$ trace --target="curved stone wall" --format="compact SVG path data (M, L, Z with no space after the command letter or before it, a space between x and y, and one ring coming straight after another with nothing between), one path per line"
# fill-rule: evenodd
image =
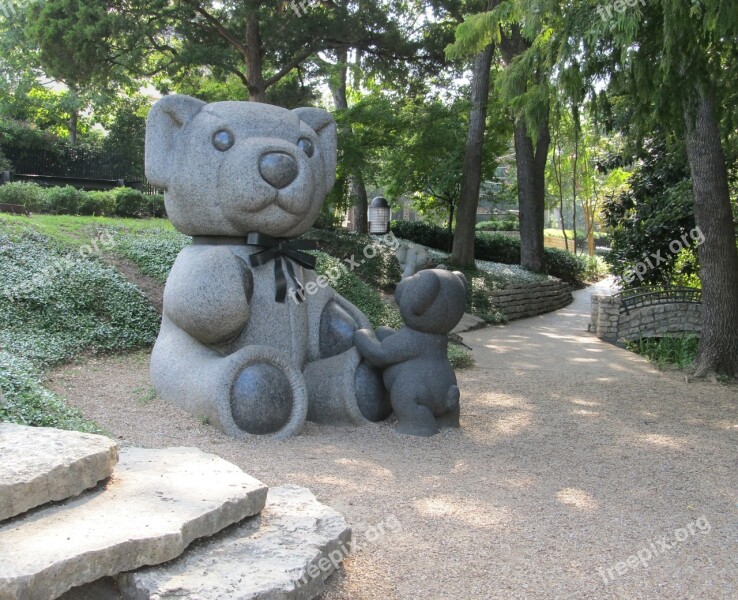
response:
M633 308L627 313L621 311L621 299L617 296L609 296L593 295L592 300L592 310L590 328L600 338L611 342L628 341L635 341L643 337L662 337L689 332L700 333L702 324L702 305L697 303L672 303Z
M503 289L494 291L490 294L490 299L494 305L500 309L508 320L512 320L534 316L562 308L571 303L573 299L570 285L556 278L549 278L549 280L540 282L509 285Z

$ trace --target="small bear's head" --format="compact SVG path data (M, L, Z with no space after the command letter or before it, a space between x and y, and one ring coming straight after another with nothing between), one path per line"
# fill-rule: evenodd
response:
M419 272L402 280L398 285L395 292L395 298L404 322L412 329L426 333L445 334L453 330L464 314L466 305L467 283L465 276L460 272L452 272L440 269L427 269Z
M170 95L158 100L147 117L145 173L151 184L165 190L165 203L169 218L179 231L188 235L241 236L251 232L258 232L277 237L294 237L302 234L312 226L335 181L336 155L336 123L328 112L315 108L299 108L294 110L253 102L220 102L209 104L188 96Z

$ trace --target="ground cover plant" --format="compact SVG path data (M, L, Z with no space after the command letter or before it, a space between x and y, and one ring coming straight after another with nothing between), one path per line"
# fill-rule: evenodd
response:
M158 329L158 316L141 292L113 269L94 256L83 255L74 248L42 234L29 225L10 218L0 217L0 350L0 385L4 394L0 410L0 419L25 424L92 430L96 426L85 422L77 412L65 407L62 400L41 386L45 368L76 360L86 355L123 351L152 345Z

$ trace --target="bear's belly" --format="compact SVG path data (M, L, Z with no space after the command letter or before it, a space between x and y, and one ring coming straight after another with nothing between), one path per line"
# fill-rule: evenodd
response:
M250 315L248 323L230 349L234 351L249 345L263 345L275 348L292 358L294 365L302 371L307 358L308 344L308 315L306 302L310 299L308 295L305 302L297 302L289 292L290 288L297 289L296 283L290 276L283 262L283 268L287 281L288 295L283 303L275 301L275 285L274 260L260 267L251 267L253 278L253 295L249 301ZM237 248L234 252L247 262L250 248ZM305 274L299 265L292 263L296 276L304 281Z

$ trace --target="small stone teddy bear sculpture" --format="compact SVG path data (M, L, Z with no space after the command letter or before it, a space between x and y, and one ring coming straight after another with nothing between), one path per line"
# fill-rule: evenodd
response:
M317 422L361 424L386 418L391 411L378 370L362 360L353 344L353 331L370 325L365 315L329 287L326 278L314 276L315 257L301 251L311 247L309 242L293 239L310 229L336 179L336 123L328 112L314 108L287 109L253 102L221 102L209 104L187 96L169 95L156 102L147 119L146 146L146 174L152 185L164 189L167 214L176 229L194 239L177 257L166 284L161 330L150 359L152 382L159 396L235 436L266 435L285 437L298 433L306 418Z
M396 289L395 298L406 325L397 332L384 326L374 333L366 328L354 333L355 344L362 356L371 364L382 369L385 387L389 390L391 404L398 421L397 432L419 436L432 436L442 427L459 427L459 391L456 378L447 356L448 335L462 318L466 305L467 281L462 273L438 269L427 269L402 280Z

